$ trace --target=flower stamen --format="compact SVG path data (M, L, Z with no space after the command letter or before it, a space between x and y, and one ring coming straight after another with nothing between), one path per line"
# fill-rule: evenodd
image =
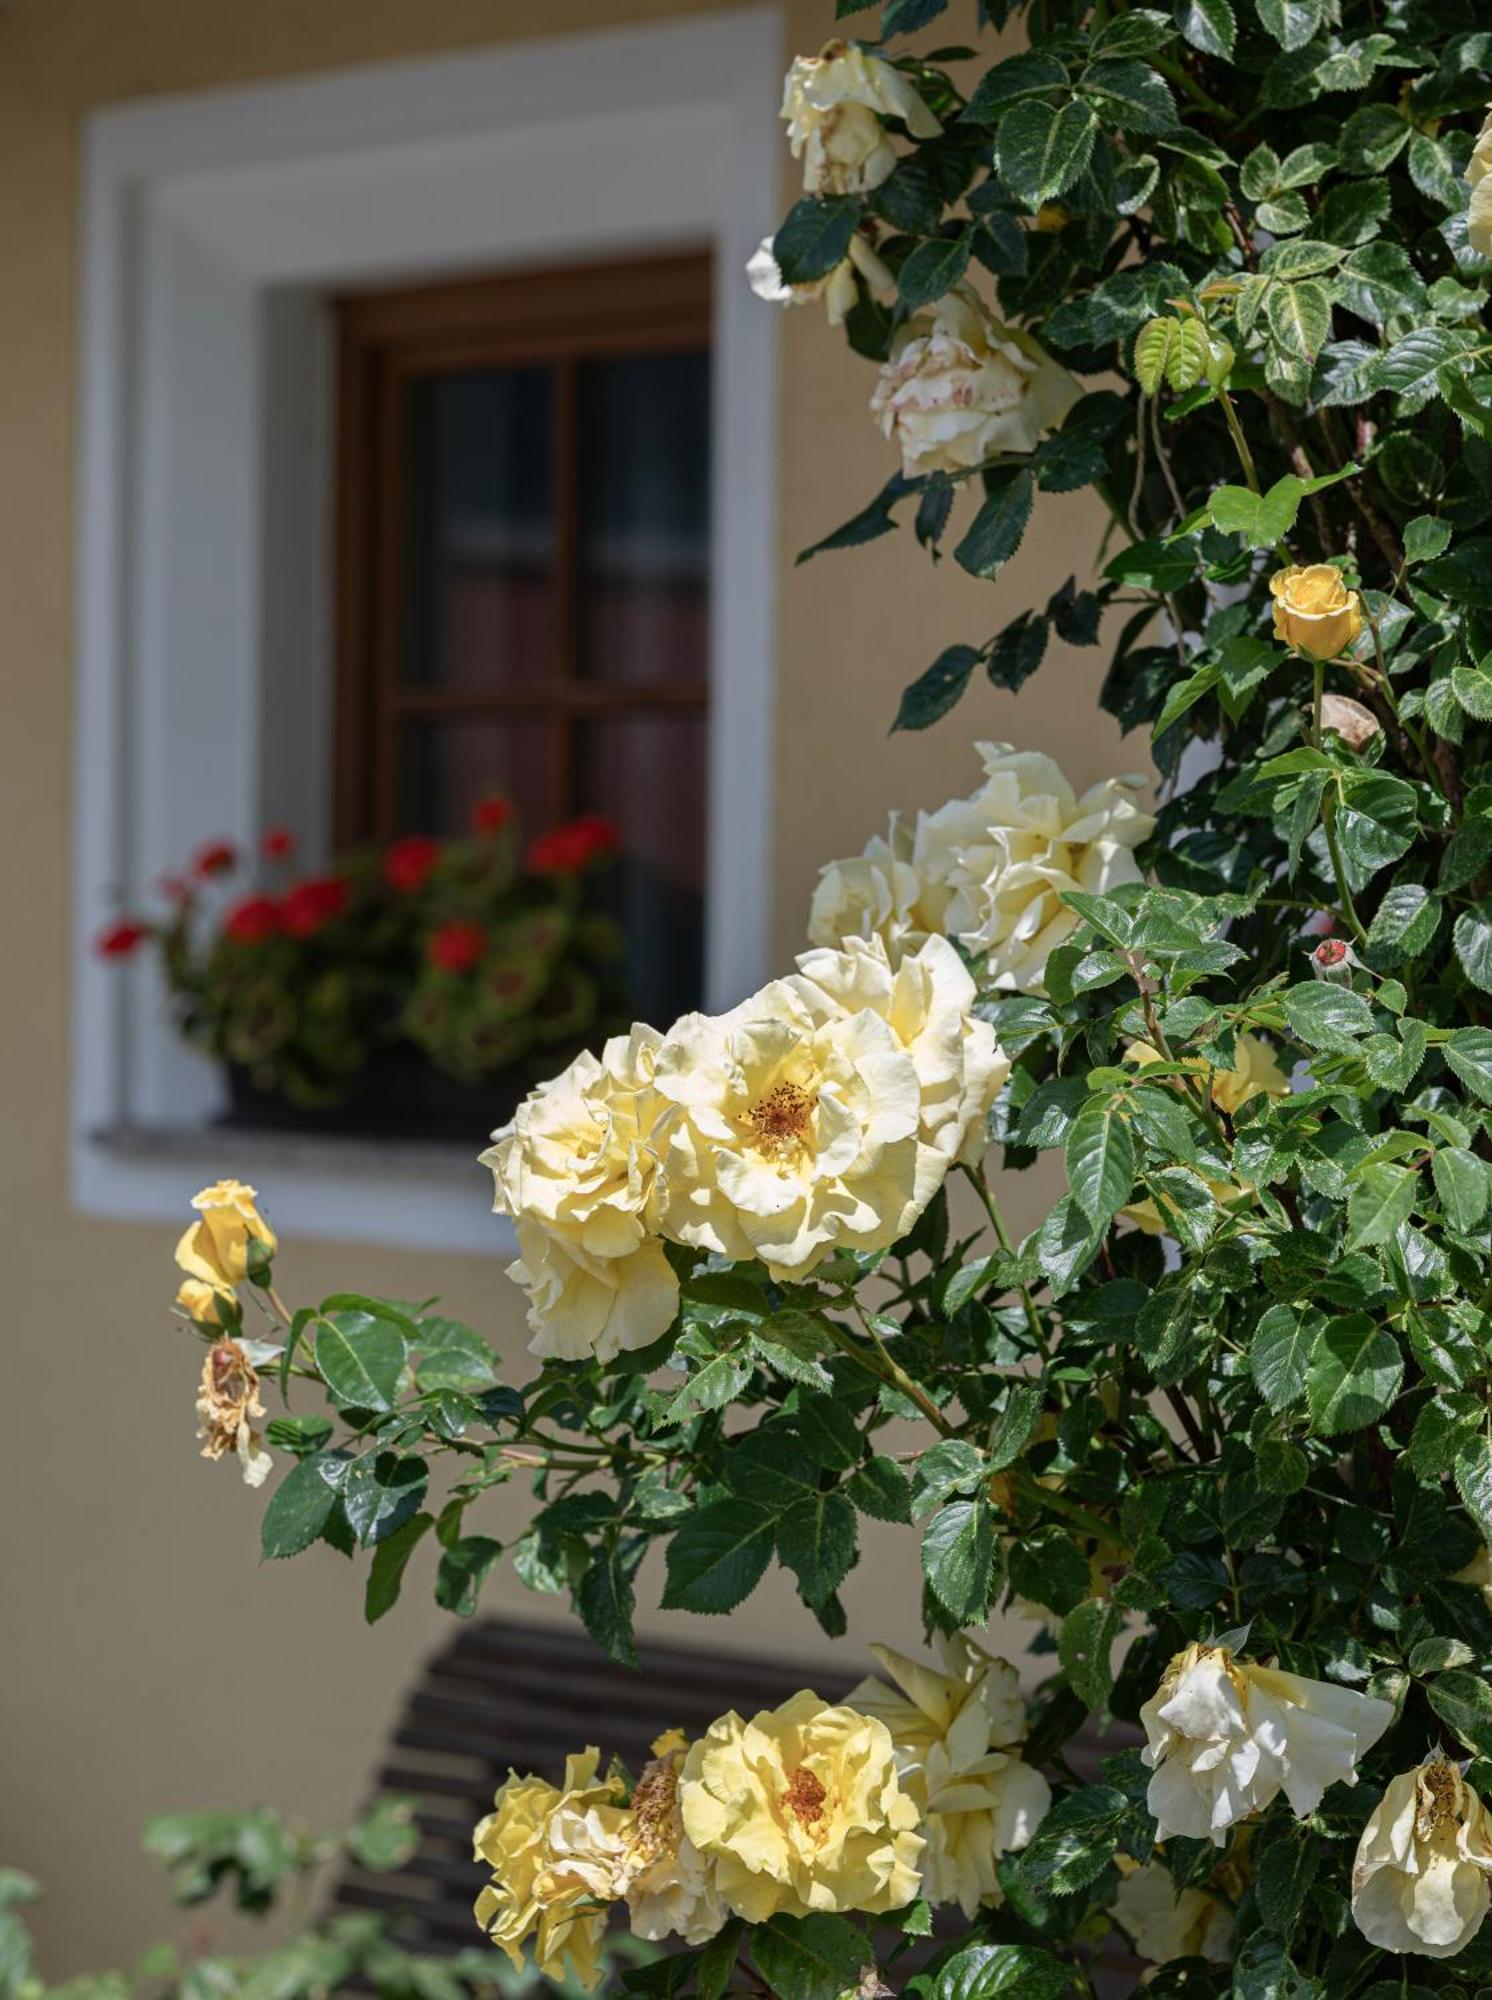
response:
M805 1145L811 1121L817 1105L817 1097L788 1080L777 1084L746 1112L746 1121L751 1131L751 1142L764 1157L775 1162L792 1158Z
M804 1828L811 1827L824 1817L824 1809L827 1793L821 1781L811 1770L800 1766L791 1774L788 1786L783 1795L783 1802Z

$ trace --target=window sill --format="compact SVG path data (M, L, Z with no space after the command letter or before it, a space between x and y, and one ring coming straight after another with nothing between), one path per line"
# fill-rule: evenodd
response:
M273 1131L224 1125L119 1122L90 1132L79 1150L76 1197L83 1212L118 1219L179 1222L197 1185L229 1174L257 1186L271 1214L293 1224L297 1236L510 1258L517 1251L512 1225L491 1212L491 1177L477 1162L478 1144Z

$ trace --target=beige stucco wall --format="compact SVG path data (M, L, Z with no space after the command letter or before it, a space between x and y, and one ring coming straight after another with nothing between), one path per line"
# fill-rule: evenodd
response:
M5 1316L0 1406L0 1859L34 1870L51 1886L39 1925L51 1977L120 1960L172 1924L155 1872L138 1854L138 1827L150 1810L265 1800L332 1822L355 1803L407 1675L442 1632L421 1575L395 1614L370 1634L361 1623L361 1577L328 1550L281 1568L257 1563L257 1502L228 1470L199 1465L190 1431L195 1359L165 1311L173 1283L169 1230L85 1222L68 1210L64 1153L71 752L70 629L75 221L79 119L101 102L697 11L675 0L303 0L13 0L0 8L0 873L4 1063L0 1198ZM1045 596L1094 546L1098 525L1085 501L1044 503L1026 548L996 590L927 564L906 537L791 571L790 554L862 504L890 469L864 414L869 375L810 310L786 314L781 430L782 560L777 779L773 796L775 932L784 961L797 944L807 895L820 860L857 846L890 804L932 803L973 781L972 734L1010 736L1060 753L1077 784L1134 761L1096 710L1098 653L1057 654L1017 703L981 687L951 722L921 738L886 735L898 688L949 640L985 637L1013 607ZM406 1296L437 1290L519 1353L521 1318L496 1262L378 1254L297 1240L294 1216L281 1213L283 1283L300 1299L345 1283ZM887 1529L846 1592L855 1631L912 1639L918 1590L913 1536ZM731 1642L822 1653L816 1629L785 1589L773 1588L728 1627ZM829 32L828 0L793 0L787 33L801 47ZM825 1686L859 1671L847 1647ZM532 1602L504 1579L493 1600ZM1031 1216L1030 1190L1014 1191L1012 1212Z

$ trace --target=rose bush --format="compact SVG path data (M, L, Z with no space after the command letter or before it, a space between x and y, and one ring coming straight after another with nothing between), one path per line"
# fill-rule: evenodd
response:
M264 1427L290 1464L262 1519L266 1555L369 1548L368 1616L383 1616L427 1552L440 1604L467 1614L501 1558L537 1591L567 1594L601 1647L626 1662L643 1558L663 1543L665 1607L732 1613L776 1561L835 1638L865 1515L916 1536L939 1668L882 1649L882 1677L665 1745L637 1778L581 1758L562 1787L517 1777L478 1836L494 1874L482 1921L587 1975L609 1910L685 1949L625 1980L656 2000L761 1985L789 2000L877 1994L942 1904L949 1933L910 1985L918 2000L1092 1992L1108 1939L1133 1946L1149 1993L1259 2000L1466 1996L1492 1980L1485 1807L1492 1760L1492 349L1486 311L1492 37L1457 0L1181 0L1172 8L994 0L989 19L1030 31L988 66L903 49L943 0L887 0L880 35L794 64L783 105L806 191L772 241L770 290L822 297L879 379L867 398L890 453L885 487L807 555L871 542L908 513L919 542L980 579L1001 574L1042 496L1091 488L1110 525L1093 572L920 670L895 723L928 728L983 677L1016 691L1058 641L1110 650L1100 701L1125 731L1146 731L1159 789L1116 777L1079 792L1045 754L990 745L977 791L890 827L822 877L800 966L727 1014L642 1027L530 1098L487 1156L518 1238L539 1366L506 1378L489 1343L439 1312L345 1292L291 1311L259 1255L182 1298L185 1333L303 1403ZM1057 1155L1066 1189L1024 1240L1004 1223L995 1153L1008 1172ZM1038 1620L1023 1689L970 1638L1001 1608ZM486 1495L523 1473L536 1503L509 1549L483 1525ZM223 1358L221 1437L255 1386Z

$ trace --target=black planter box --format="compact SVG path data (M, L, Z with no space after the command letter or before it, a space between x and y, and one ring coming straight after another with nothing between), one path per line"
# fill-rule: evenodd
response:
M475 1154L542 1077L557 1074L573 1056L573 1051L559 1051L546 1057L540 1069L528 1063L495 1073L475 1083L464 1083L436 1069L414 1048L395 1047L380 1051L366 1067L347 1080L344 1093L334 1105L300 1105L279 1092L259 1086L248 1069L228 1064L229 1105L220 1122L229 1128L368 1138L465 1142Z

